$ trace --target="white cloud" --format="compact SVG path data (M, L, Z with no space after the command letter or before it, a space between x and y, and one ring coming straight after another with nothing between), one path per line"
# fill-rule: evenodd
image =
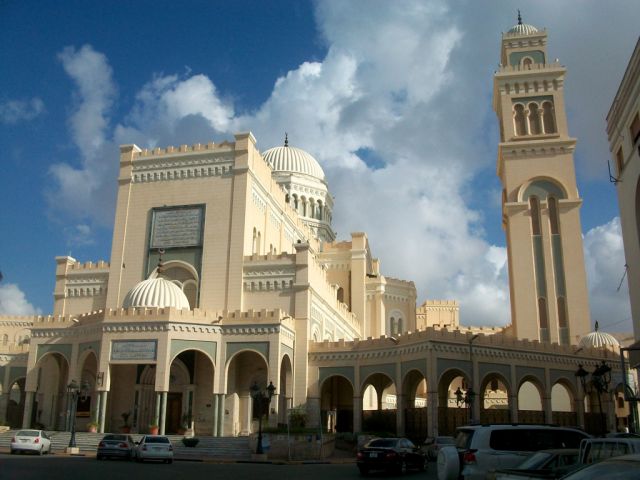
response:
M35 97L29 100L11 100L0 103L0 122L6 124L15 124L24 121L30 121L44 113L45 109L44 103L39 97Z
M628 295L628 285L626 277L621 281L625 271L625 261L619 217L615 217L609 222L588 231L584 237L584 249L590 299L592 322L599 321L601 327L605 330L631 332L632 328L630 305Z
M29 303L23 291L15 284L8 283L0 285L0 314L9 315L37 315L41 314L41 310Z

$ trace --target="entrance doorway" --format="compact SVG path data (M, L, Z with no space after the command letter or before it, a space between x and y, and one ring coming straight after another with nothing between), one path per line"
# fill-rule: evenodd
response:
M176 392L169 392L167 399L167 409L166 411L167 415L165 428L167 433L177 433L181 426L182 398L182 393Z

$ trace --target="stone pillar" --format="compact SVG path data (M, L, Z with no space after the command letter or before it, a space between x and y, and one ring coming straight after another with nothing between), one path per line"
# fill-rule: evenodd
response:
M584 430L585 426L585 415L584 398L584 394L579 391L574 399L574 410L577 416L577 423L580 428Z
M405 394L396 394L396 435L399 437L403 437L405 433Z
M162 393L160 392L156 392L155 411L153 422L157 424L160 428L160 412L162 400Z
M545 423L549 424L553 424L552 400L550 395L545 395L543 398L543 407L544 411Z
M269 410L268 415L268 427L277 427L278 419L279 418L278 413L279 400L280 394L277 393L272 396L268 409ZM307 403L307 407L309 410L309 403ZM309 414L308 418L310 419L311 417Z
M23 428L27 429L31 427L31 415L32 411L35 392L31 391L27 391L25 394L25 400L22 427Z
M518 395L510 392L508 397L510 414L510 419L512 423L518 423Z
M213 398L212 405L213 409L212 414L212 436L217 436L218 426L218 421L219 399L219 395L217 394L213 394Z
M362 428L362 396L354 396L353 401L353 432L356 433L361 432Z
M321 411L320 398L310 397L307 400L307 425L314 428L319 427L322 422L321 415Z
M167 396L167 392L160 392L161 397L160 412L159 432L161 435L165 435L166 419Z
M219 394L218 396L219 400L218 405L219 405L218 412L218 427L217 436L221 438L224 434L224 417L226 413L225 398L225 394Z
M101 391L99 399L100 403L99 426L99 432L104 434L105 430L105 423L106 416L108 391Z

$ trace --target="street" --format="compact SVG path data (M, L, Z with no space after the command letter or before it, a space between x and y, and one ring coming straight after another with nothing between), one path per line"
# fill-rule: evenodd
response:
M138 464L133 462L119 461L98 461L93 457L74 457L55 455L41 457L29 455L12 456L7 454L0 454L0 480L66 480L70 478L98 480L107 480L128 478L162 480L171 480L209 478L237 480L247 478L265 480L280 480L284 477L288 479L323 480L330 478L334 480L362 478L354 463L342 464L294 464L290 465L276 464L232 463L210 463L177 461L170 465L155 463ZM430 463L427 473L411 472L403 477L409 479L424 479L433 480L437 479L435 463ZM370 478L400 478L399 476L373 473Z

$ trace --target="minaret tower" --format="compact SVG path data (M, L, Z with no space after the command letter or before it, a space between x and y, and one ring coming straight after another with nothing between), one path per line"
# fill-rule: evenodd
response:
M573 155L577 139L569 137L565 112L563 86L566 69L556 61L549 62L547 56L547 33L523 22L518 12L518 24L502 35L500 68L494 75L493 107L499 119L500 137L497 160L497 173L503 186L502 199L503 226L506 230L513 334L519 338L575 345L581 337L589 332L590 320L580 218L579 213L582 202L576 184Z

